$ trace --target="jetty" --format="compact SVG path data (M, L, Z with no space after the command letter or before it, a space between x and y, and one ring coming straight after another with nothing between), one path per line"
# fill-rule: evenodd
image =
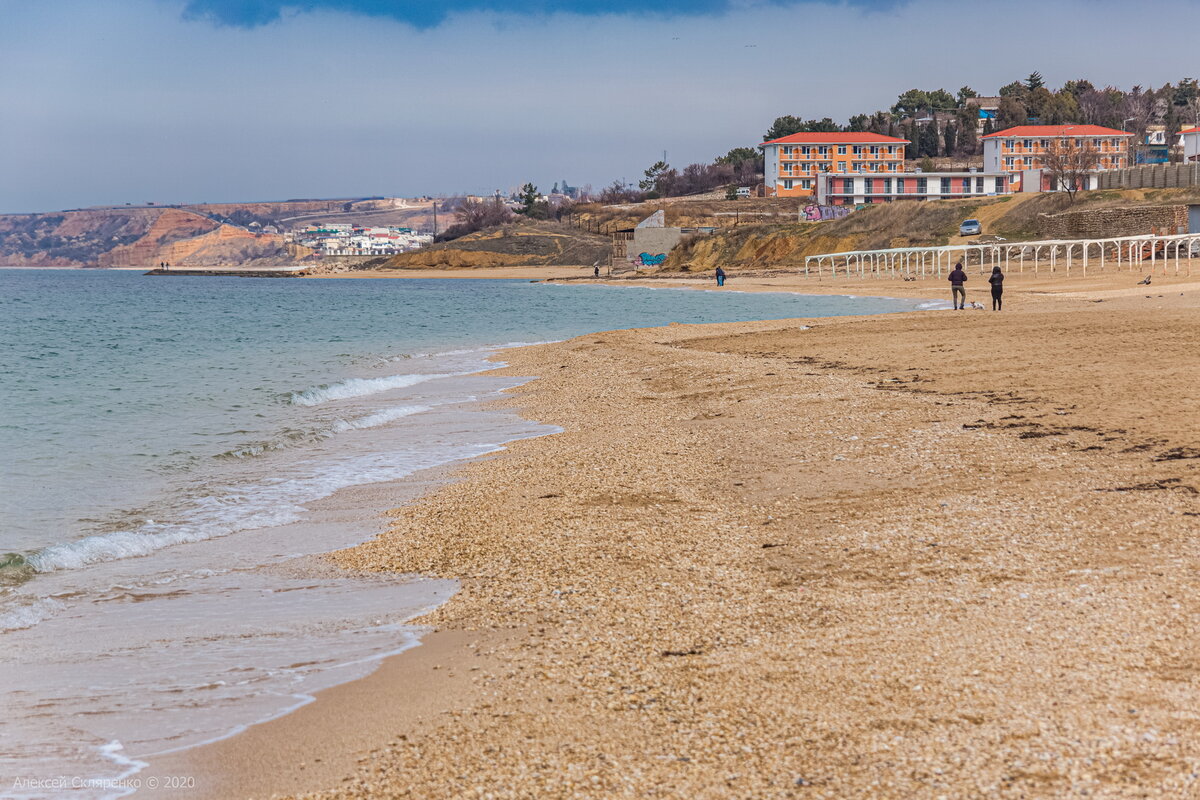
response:
M242 268L225 266L209 267L201 266L197 267L169 268L165 269L155 268L143 274L149 276L188 277L236 277L259 278L279 278L300 277L310 274L311 266L290 266Z

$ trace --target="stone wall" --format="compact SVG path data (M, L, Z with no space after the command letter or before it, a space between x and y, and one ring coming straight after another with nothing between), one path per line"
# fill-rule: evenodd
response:
M1200 186L1200 163L1193 164L1173 164L1147 165L1117 170L1102 171L1098 173L1099 181L1098 189L1109 190L1118 189L1172 188Z
M1188 205L1163 205L1082 210L1049 215L1039 215L1038 225L1041 238L1052 239L1095 239L1156 233L1162 235L1188 232Z

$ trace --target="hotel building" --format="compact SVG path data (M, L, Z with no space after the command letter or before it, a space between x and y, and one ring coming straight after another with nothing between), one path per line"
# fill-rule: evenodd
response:
M1014 180L1019 184L1026 171L1040 171L1043 167L1043 157L1053 141L1074 140L1074 145L1079 148L1091 147L1099 156L1096 171L1121 169L1129 166L1128 144L1134 134L1094 125L1073 124L1069 125L1029 125L1012 127L983 137L984 157L984 171L994 173L1005 172L1014 174ZM1026 192L1032 187L1022 187Z
M764 142L764 181L767 194L782 197L800 197L816 195L819 177L830 174L893 174L903 172L905 139L864 132L804 132Z

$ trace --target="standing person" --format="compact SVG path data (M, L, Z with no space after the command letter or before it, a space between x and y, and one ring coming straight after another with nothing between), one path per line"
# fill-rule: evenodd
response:
M965 306L965 289L963 285L967 280L967 276L963 268L962 262L958 262L949 275L949 280L952 287L952 300L955 310L962 310Z
M715 274L717 284L719 287L724 285L726 277L726 274L722 267L718 266L716 269Z
M600 273L598 265L598 261L593 267L594 278L600 278Z
M992 273L988 280L991 285L992 310L997 311L1002 310L1002 299L1004 275L999 265L995 265L993 269Z

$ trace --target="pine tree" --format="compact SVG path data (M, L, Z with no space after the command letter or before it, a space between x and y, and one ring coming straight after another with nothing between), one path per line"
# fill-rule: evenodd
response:
M946 155L951 155L957 150L958 142L958 133L957 128L954 123L948 123L943 133L944 141L944 151Z
M920 153L925 156L932 157L936 157L939 153L939 137L936 120L932 120L921 129L920 138Z

